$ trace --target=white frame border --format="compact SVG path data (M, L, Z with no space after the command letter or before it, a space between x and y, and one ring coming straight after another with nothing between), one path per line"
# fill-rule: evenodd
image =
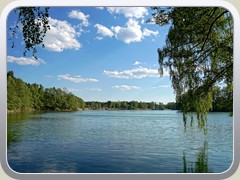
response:
M0 129L0 137L3 137L3 141L1 141L0 152L1 164L3 169L10 177L20 179L41 179L45 178L58 179L74 178L95 179L120 179L124 178L133 179L142 179L140 178L157 179L161 178L170 179L200 179L204 178L217 179L224 179L231 176L237 169L239 165L240 153L239 154L240 146L240 113L235 111L240 107L240 58L240 46L237 46L237 42L240 42L240 21L237 9L231 3L221 0L178 0L141 0L141 2L134 0L120 0L122 1L106 0L101 1L97 0L86 1L80 0L81 1L67 0L69 1L60 0L56 1L40 0L31 1L27 0L22 0L20 1L15 1L7 5L1 13L0 22L0 38L2 42L0 46L1 47L0 56L0 91L1 89L0 97L1 101L0 112ZM234 64L233 71L233 114L233 162L230 168L226 171L222 173L214 173L194 174L186 173L188 174L170 173L148 173L144 174L138 173L125 173L117 174L113 173L107 174L100 174L96 173L92 174L86 173L70 173L66 174L60 173L18 173L14 171L8 166L7 159L7 144L6 140L7 134L7 64L6 60L7 54L7 18L9 13L14 9L21 6L37 6L60 7L70 6L72 7L83 6L87 7L106 6L131 6L135 7L140 6L167 6L190 7L222 7L230 11L234 20L234 49L233 60Z

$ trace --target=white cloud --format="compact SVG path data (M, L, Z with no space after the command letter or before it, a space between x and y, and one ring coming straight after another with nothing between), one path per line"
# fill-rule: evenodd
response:
M139 61L134 61L136 62L132 65L138 65L143 64Z
M128 44L134 42L138 42L142 40L143 35L141 29L141 27L136 20L131 19L130 18L124 27L116 26L111 28L115 34L116 39L121 40Z
M158 70L159 69L153 69L140 66L129 70L119 71L110 71L104 70L103 74L109 77L124 79L137 79L149 77L160 77ZM166 76L169 74L166 72L164 72L164 76Z
M100 88L91 88L77 89L71 88L67 88L67 91L72 92L77 92L85 90L89 91L93 91L100 92L103 90Z
M64 50L65 49L73 49L77 50L81 48L81 44L78 42L76 38L79 34L80 33L77 33L75 29L71 24L66 21L62 21L50 18L49 19L49 24L51 29L48 31L47 31L46 35L43 40L43 44L45 45L45 48L51 51L60 52Z
M138 21L130 17L124 26L113 26L110 28L108 28L100 24L95 24L95 26L93 27L97 28L97 34L100 35L95 38L102 41L103 37L113 37L113 36L117 39L122 41L127 44L129 44L135 42L141 42L145 37L154 36L156 37L159 33L158 31L153 31L146 28L145 27L142 31L141 27L142 28Z
M100 24L97 24L93 27L97 28L97 34L101 34L99 35L104 36L112 37L114 35L112 31L106 27Z
M100 36L97 36L96 39L98 40L102 40L104 38Z
M144 7L108 7L107 9L110 13L115 14L122 14L127 18L134 18L138 19L140 18L144 18L144 16L148 14L148 10Z
M116 85L111 87L114 89L125 90L136 90L141 88L136 86L135 86L121 85Z
M160 85L156 87L152 87L152 89L161 88L170 88L172 86L168 85Z
M144 28L143 32L143 36L156 36L160 33L157 31L153 31L146 28Z
M72 92L78 92L82 90L80 89L68 88L67 87L67 91Z
M30 65L37 66L41 64L45 64L45 61L41 59L37 58L39 59L34 59L33 57L29 58L25 57L21 57L7 56L7 62L13 63L17 63L19 65Z
M157 87L162 88L168 88L172 86L168 85L160 85Z
M120 27L122 26L115 26L111 27L112 31L114 32L115 36L116 39L121 40L126 43L128 44L134 42L138 42L142 41L145 37L150 36L154 36L158 35L158 31L152 31L146 28L145 28L142 32L141 27L138 22L138 21L135 20L130 18L125 25L126 26Z
M57 76L59 80L64 80L76 83L87 82L98 82L98 81L97 79L89 78L81 78L81 77L80 75L74 76L72 76L68 74L62 74L64 75L59 75Z
M77 19L82 21L82 25L85 26L89 26L89 24L88 17L89 19L90 15L85 15L83 12L75 10L72 10L68 15L69 18L72 18Z

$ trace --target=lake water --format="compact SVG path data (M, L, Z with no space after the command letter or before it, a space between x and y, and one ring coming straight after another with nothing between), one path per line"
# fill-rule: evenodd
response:
M182 118L182 114L176 111L165 110L163 111L84 111L57 113L24 113L8 114L8 153L7 155L9 166L15 171L23 173L170 173L199 172L220 173L226 171L231 165L233 157L233 118L226 113L209 113L208 118L208 134L204 135L202 131L197 128L197 122L195 121L193 127L188 124L185 132Z

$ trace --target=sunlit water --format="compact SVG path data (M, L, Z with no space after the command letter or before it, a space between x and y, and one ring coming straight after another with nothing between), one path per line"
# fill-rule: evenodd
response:
M226 113L209 113L208 118L208 134L206 135L197 128L197 121L194 122L194 127L190 127L189 122L185 132L182 120L182 114L176 111L164 110L166 111L83 111L59 113L8 114L8 154L7 156L9 165L14 171L25 173L49 173L53 172L62 173L68 172L71 173L168 173L201 172L218 173L226 171L231 165L233 157L233 131L232 118Z

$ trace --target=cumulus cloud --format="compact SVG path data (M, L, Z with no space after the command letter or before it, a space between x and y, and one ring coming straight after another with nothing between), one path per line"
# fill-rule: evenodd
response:
M29 58L25 57L21 57L7 56L7 62L13 63L17 63L19 65L30 65L37 66L41 64L45 64L45 61L39 58L37 59L32 58L34 57Z
M145 37L154 36L156 37L159 33L158 31L153 31L146 28L145 27L142 31L142 28L138 21L134 19L130 18L126 23L124 26L113 26L110 28L108 28L100 24L95 24L95 26L93 27L97 28L97 34L100 35L95 38L102 41L103 37L113 37L113 36L118 40L120 40L127 44L129 44L135 42L141 42Z
M138 19L140 18L144 18L144 16L148 14L148 10L144 7L108 7L107 9L110 13L115 14L122 14L127 18L134 18Z
M59 75L57 76L59 80L64 80L76 83L87 82L98 82L98 80L93 78L82 78L82 77L78 75L79 76L72 76L68 74L61 74L63 75Z
M138 65L143 64L139 61L134 61L136 62L132 65Z
M114 35L112 31L106 27L100 24L97 24L93 27L97 28L97 34L98 34L102 36L106 36L111 37Z
M75 10L72 10L68 15L69 18L77 19L82 21L82 25L85 26L89 26L89 24L88 17L89 19L90 15L85 15L83 12Z
M115 34L116 39L121 40L128 44L132 42L138 42L142 40L142 36L143 36L141 29L141 27L138 23L138 22L132 19L129 19L129 20L124 27L118 26L112 27L112 29Z
M140 66L129 70L119 71L110 71L104 70L103 74L109 77L124 79L139 79L149 77L160 77L158 70L158 69L147 68L145 67ZM169 74L166 71L164 74L165 76Z
M50 18L49 19L49 24L51 29L48 31L47 31L46 35L43 40L43 44L44 44L46 49L51 51L60 52L64 50L65 49L73 49L77 50L81 48L81 44L78 42L76 38L79 34L71 24L66 21L62 21Z
M145 37L150 36L154 36L158 35L158 31L152 31L146 28L142 31L141 27L138 22L139 21L130 18L125 25L126 26L115 26L111 27L111 28L114 33L116 39L121 40L126 43L128 44L134 42L138 42L142 41Z
M116 85L111 87L114 89L123 90L136 90L141 88L136 86L135 86L121 85Z

